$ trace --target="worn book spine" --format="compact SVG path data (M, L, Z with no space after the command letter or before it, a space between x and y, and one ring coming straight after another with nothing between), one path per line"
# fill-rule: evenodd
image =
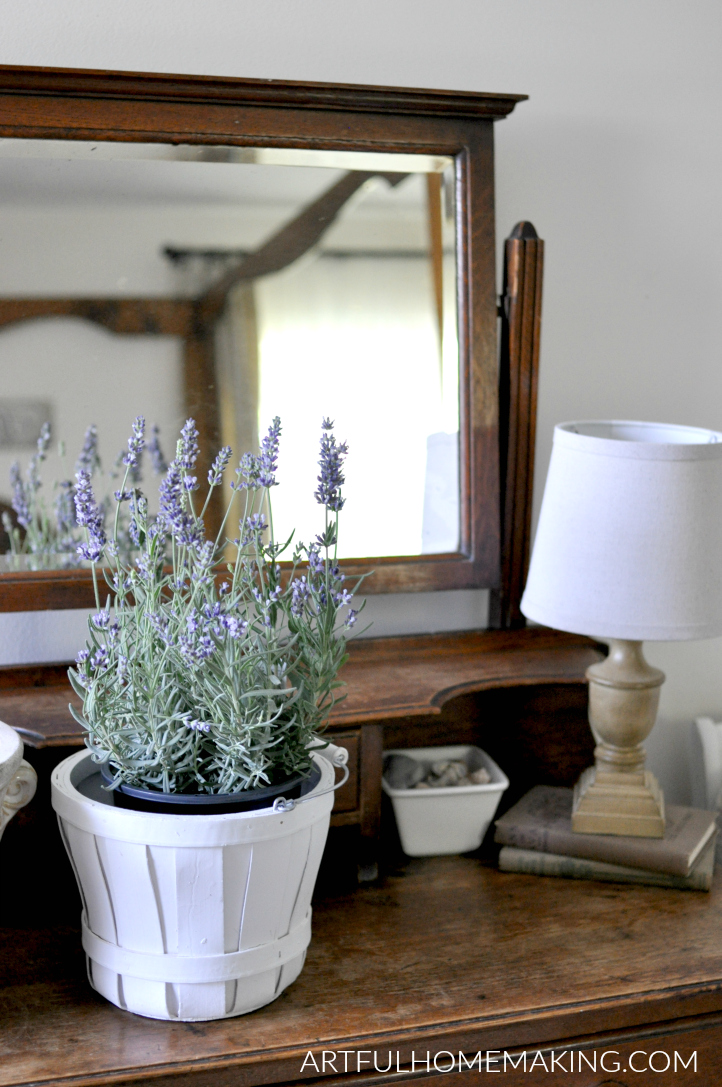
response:
M499 857L499 868L503 871L557 877L631 883L679 889L709 891L712 883L712 865L706 865L696 868L686 877L672 875L574 857L506 846L502 848Z
M555 854L635 868L655 871L684 878L689 874L690 868L687 857L673 852L663 852L657 847L647 848L646 843L658 840L625 836L615 837L608 835L575 834L570 830L540 825L520 825L505 821L505 817L497 823L495 838L496 844L544 853ZM707 838L715 831L713 826Z

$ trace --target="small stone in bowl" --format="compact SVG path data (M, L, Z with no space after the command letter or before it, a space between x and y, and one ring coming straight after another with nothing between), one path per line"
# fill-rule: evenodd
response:
M400 754L393 754L386 758L384 766L384 776L389 786L395 789L409 789L413 788L426 777L428 770L428 763L414 759L412 757Z
M491 777L488 771L484 766L479 769L469 772L468 776L470 784L477 785L491 783Z
M465 763L461 760L440 760L432 764L430 772L426 779L431 786L439 788L455 786L467 775L468 769Z
M413 787L417 789L459 787L491 783L491 776L484 766L471 771L463 760L439 760L433 763L425 765L425 772L423 776Z

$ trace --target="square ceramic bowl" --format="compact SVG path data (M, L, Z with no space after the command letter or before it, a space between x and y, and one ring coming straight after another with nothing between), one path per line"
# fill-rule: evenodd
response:
M479 847L495 814L502 795L509 785L507 777L487 753L471 744L413 749L396 749L385 751L383 755L402 754L420 761L432 761L458 759L464 760L472 771L484 766L492 779L488 784L421 789L394 789L383 778L383 790L391 799L404 852L411 857L471 852Z

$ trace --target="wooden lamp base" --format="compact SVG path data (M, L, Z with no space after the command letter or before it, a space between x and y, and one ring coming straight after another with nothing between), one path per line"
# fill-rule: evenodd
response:
M641 642L616 639L610 641L610 655L601 663L590 667L586 672L589 683L589 721L598 743L595 752L595 766L588 768L581 776L574 790L572 829L577 832L663 838L665 830L664 797L655 776L644 768L646 755L642 742L650 732L655 722L664 673L648 665L643 655Z

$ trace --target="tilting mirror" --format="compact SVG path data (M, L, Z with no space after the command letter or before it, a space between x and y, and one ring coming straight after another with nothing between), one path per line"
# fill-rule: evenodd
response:
M143 488L152 502L158 486L153 474L172 456L179 428L190 414L195 418L208 456L227 443L237 456L254 450L273 417L280 416L283 429L274 516L277 539L295 529L302 540L320 529L314 497L318 436L323 415L330 417L349 450L341 556L426 556L460 549L459 450L459 391L454 160L445 156L138 143L8 139L0 141L0 494L7 529L2 549L37 550L27 558L3 557L3 569L66 567L75 561L66 502L89 426L97 427L97 491L110 494L118 485L114 467L138 413L158 429L159 451L145 463ZM45 544L33 544L22 497L43 501L48 520ZM51 428L46 454L39 464L35 448L44 424Z

